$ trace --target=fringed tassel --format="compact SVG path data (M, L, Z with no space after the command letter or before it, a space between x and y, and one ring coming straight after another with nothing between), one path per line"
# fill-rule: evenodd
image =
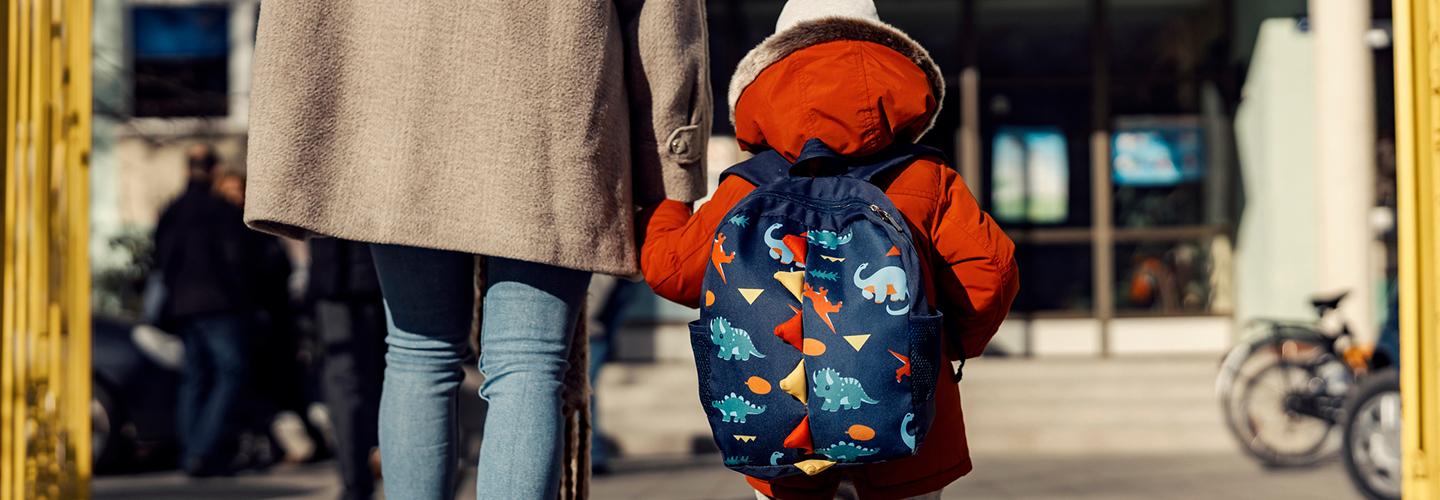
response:
M586 312L582 309L571 341L568 371L565 377L563 404L565 427L564 453L562 457L564 470L559 498L563 500L582 500L589 497L591 431L589 404L591 391L588 378L588 337L584 320Z

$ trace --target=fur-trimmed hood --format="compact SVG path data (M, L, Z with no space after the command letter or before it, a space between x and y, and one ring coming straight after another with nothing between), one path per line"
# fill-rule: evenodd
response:
M917 141L933 126L944 98L945 86L943 74L926 49L903 32L882 22L850 17L827 17L797 23L768 37L742 59L735 70L728 91L729 115L732 124L736 124L736 108L741 96L764 71L791 54L810 47L835 41L854 41L875 43L895 51L907 58L925 73L935 105L925 127L912 137L904 137L911 142Z

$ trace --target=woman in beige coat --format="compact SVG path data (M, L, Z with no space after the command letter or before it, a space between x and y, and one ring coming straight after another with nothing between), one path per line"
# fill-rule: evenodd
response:
M591 273L636 273L633 207L667 198L689 201L703 194L703 156L711 118L703 0L428 0L423 2L290 0L266 3L262 9L254 59L249 163L251 187L245 218L252 227L287 236L325 235L372 243L389 319L387 366L381 405L381 446L387 498L449 498L454 455L455 394L461 379L461 355L472 317L474 255L488 257L480 368L487 378L480 392L490 403L478 472L478 498L554 498L559 472L561 374L565 373L569 337Z

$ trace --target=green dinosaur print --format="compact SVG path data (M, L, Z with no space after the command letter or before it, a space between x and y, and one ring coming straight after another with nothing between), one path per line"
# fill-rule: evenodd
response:
M877 404L878 401L871 399L864 390L859 381L853 378L843 377L832 368L824 368L813 373L813 390L816 395L825 399L820 408L825 411L836 412L842 409L850 410L859 409L864 403Z
M749 217L741 214L737 214L732 216L729 220L730 223L741 228L747 227L749 223Z
M879 451L875 449L866 448L857 444L848 442L842 440L829 447L815 450L817 452L836 462L853 462L862 457L873 455Z
M811 230L807 232L807 238L809 242L829 250L835 250L840 246L846 244L852 240L853 233L848 232L842 236L835 232L824 230Z
M747 416L762 414L766 408L765 406L757 406L747 401L742 397L733 392L727 396L720 400L711 402L711 406L720 411L723 422L745 423Z
M819 279L822 279L835 282L839 281L838 275L832 271L823 271L816 269L812 269L808 271L809 275Z
M765 356L756 350L748 332L742 329L732 326L726 318L716 317L710 322L711 338L712 342L719 348L718 357L723 360L733 360L748 361L751 357L764 358Z

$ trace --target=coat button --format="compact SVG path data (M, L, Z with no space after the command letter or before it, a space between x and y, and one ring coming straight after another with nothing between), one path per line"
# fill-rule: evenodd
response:
M674 154L683 154L688 151L688 142L681 137L677 136L670 141L669 146L670 152Z

